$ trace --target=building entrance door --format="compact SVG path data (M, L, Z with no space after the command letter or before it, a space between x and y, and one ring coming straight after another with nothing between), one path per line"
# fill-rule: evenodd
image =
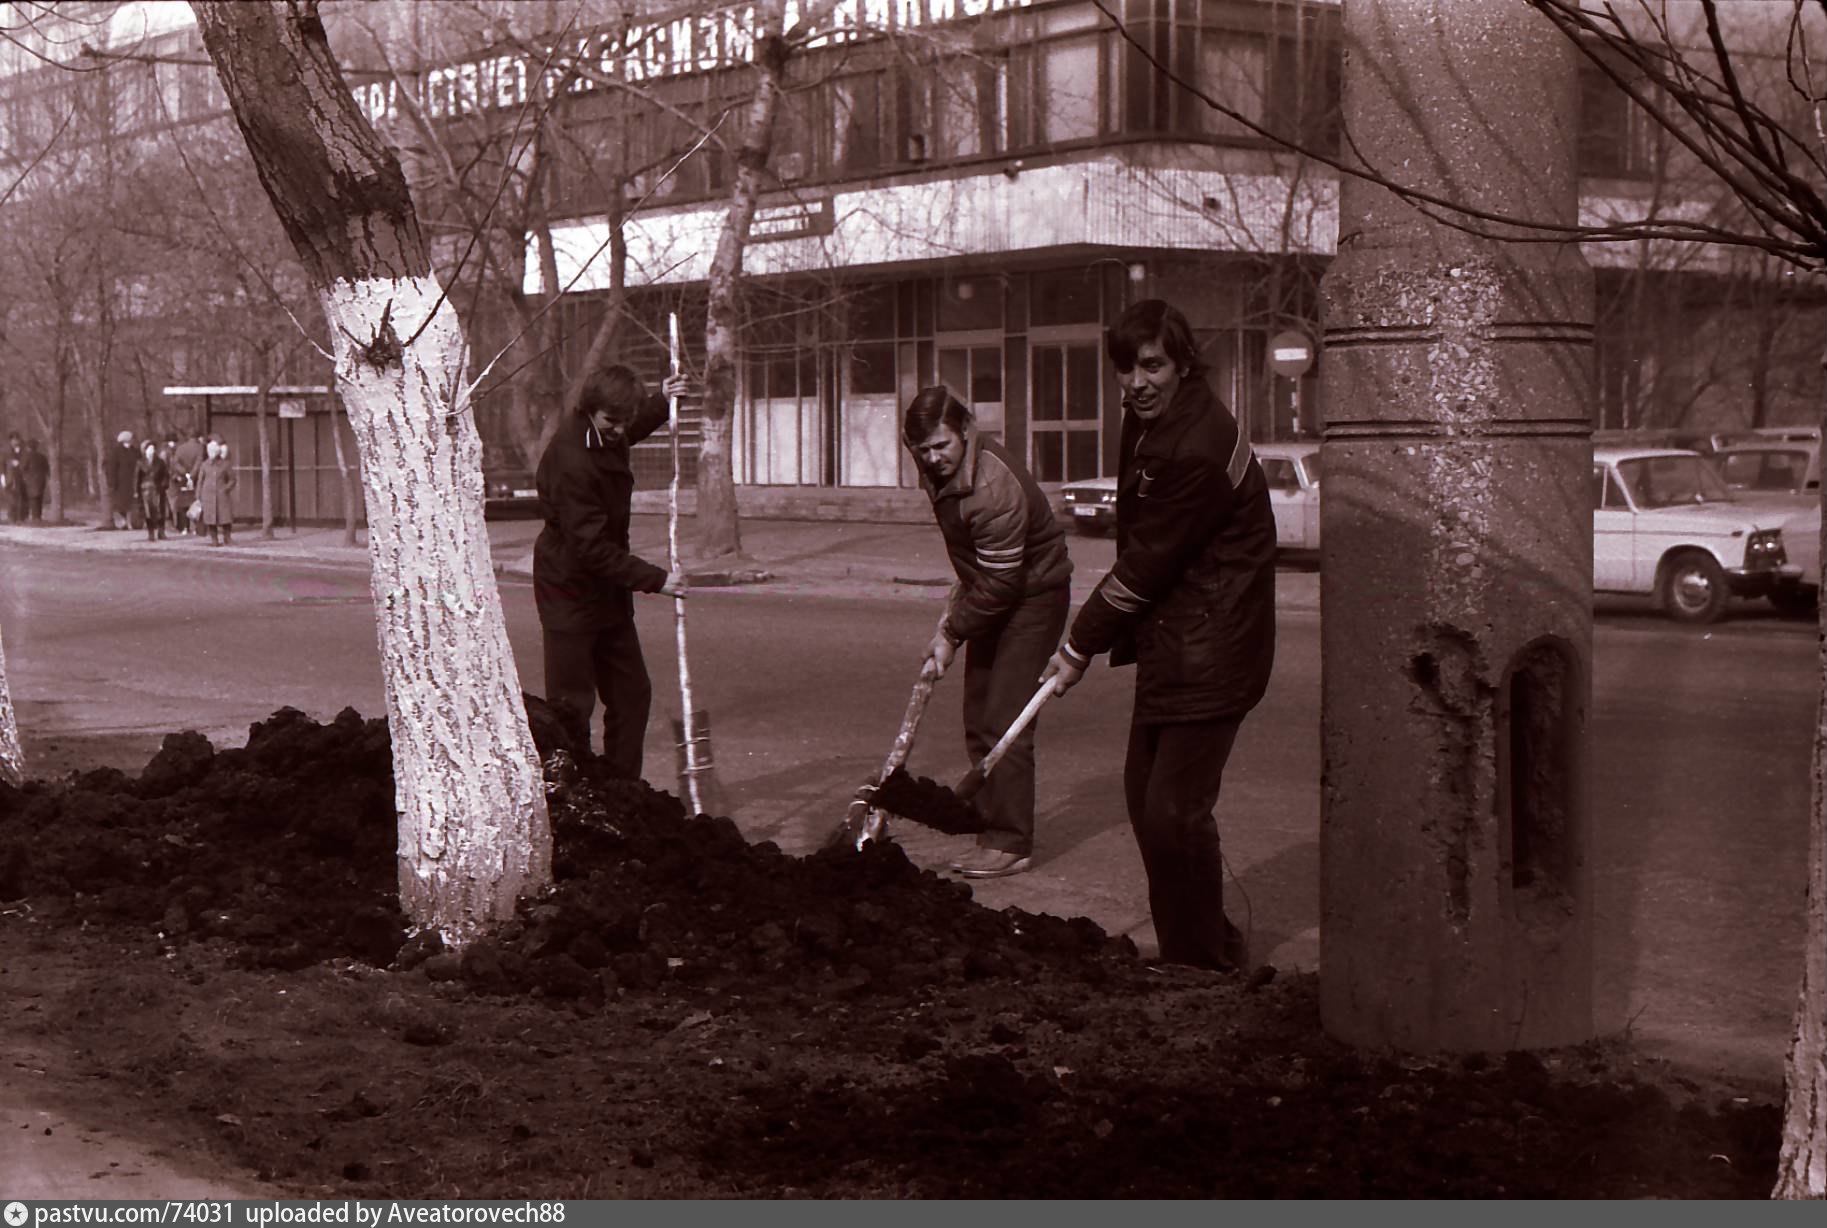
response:
M1104 382L1100 372L1100 347L1097 337L1048 339L1036 332L1031 348L1032 396L1029 428L1029 466L1035 478L1042 482L1065 482L1101 476L1102 467L1103 407Z
M1004 407L1003 336L999 329L941 334L937 339L938 378L972 413L978 428L1000 442L1004 438L1005 426Z

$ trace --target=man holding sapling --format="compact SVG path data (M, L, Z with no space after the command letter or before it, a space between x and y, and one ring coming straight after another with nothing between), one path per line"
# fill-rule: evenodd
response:
M1182 313L1159 299L1128 307L1106 334L1106 347L1124 391L1114 565L1082 606L1067 637L1042 674L1061 693L1077 682L1095 655L1109 651L1112 665L1137 664L1135 698L1124 771L1125 800L1148 878L1151 910L1163 961L1223 970L1241 967L1248 958L1244 936L1228 920L1223 907L1224 869L1214 811L1225 766L1243 719L1265 693L1273 662L1275 527L1264 473L1236 419L1208 388L1191 329Z
M555 433L537 466L536 483L544 525L533 550L535 601L542 628L546 699L566 702L582 716L586 730L598 696L604 705L603 752L607 772L617 778L640 779L651 688L634 620L632 593L659 593L681 600L686 592L683 577L633 555L629 539L633 485L629 449L669 420L668 397L689 395L689 381L680 374L666 379L663 396L650 395L634 371L616 364L592 376L578 399L576 411Z
M904 412L903 439L918 465L958 581L944 619L927 650L936 677L947 672L960 645L965 647L964 720L968 753L974 762L987 753L1022 710L1066 623L1072 565L1049 501L1028 472L1001 445L979 433L971 411L941 386L920 391ZM1027 726L972 801L985 824L975 848L950 864L950 869L966 878L996 878L1024 872L1032 865L1035 789L1034 724Z

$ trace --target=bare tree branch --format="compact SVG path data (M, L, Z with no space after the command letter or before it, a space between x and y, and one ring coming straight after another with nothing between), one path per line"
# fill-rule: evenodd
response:
M1519 243L1622 242L1660 239L1757 248L1802 267L1817 268L1827 252L1827 238L1802 235L1792 239L1770 234L1754 235L1708 223L1671 218L1653 218L1596 225L1557 223L1481 209L1398 181L1363 163L1352 163L1290 135L1276 132L1219 100L1163 62L1145 42L1134 36L1105 0L1091 0L1127 44L1134 49L1164 77L1248 131L1337 172L1385 188L1440 223L1480 237ZM1503 229L1486 229L1472 223L1483 223ZM1538 5L1550 0L1528 0Z

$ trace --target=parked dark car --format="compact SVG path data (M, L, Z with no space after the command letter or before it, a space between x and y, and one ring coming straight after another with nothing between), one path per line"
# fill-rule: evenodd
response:
M539 507L534 472L527 467L485 467L483 473L485 488L485 517L492 519L507 519L539 516Z

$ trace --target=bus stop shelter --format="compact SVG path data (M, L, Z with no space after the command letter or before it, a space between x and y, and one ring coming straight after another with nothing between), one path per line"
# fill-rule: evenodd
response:
M343 473L338 461L337 436L341 437L342 457L350 472L357 523L364 522L357 448L339 398L326 386L278 386L268 389L267 400L275 524L343 523L345 506ZM163 395L174 399L171 421L227 443L238 479L234 506L237 520L258 519L262 496L258 412L260 389L254 386L227 385L219 386L166 386Z

